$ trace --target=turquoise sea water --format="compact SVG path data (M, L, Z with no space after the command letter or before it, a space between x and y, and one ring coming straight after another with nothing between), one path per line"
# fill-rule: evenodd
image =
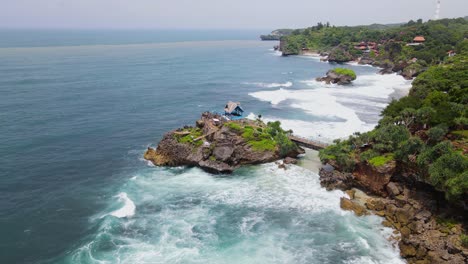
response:
M317 174L298 167L292 167L286 171L277 169L274 164L246 167L229 176L212 175L195 168L154 168L141 158L147 146L156 144L165 131L193 122L205 110L221 110L227 100L241 101L248 114L261 114L268 120L279 120L300 135L326 141L373 128L378 118L378 114L392 96L404 94L410 84L397 76L378 76L374 68L350 65L360 76L352 87L325 86L312 80L334 66L310 57L281 57L270 48L276 43L255 40L260 32L238 32L227 35L222 32L50 32L0 31L0 249L0 263L401 263L398 253L387 240L390 231L380 226L380 219L374 216L358 218L339 209L340 191L328 192L320 187Z

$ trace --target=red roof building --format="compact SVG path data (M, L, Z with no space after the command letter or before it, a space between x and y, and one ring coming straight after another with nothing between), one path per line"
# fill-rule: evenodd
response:
M425 42L425 38L422 36L416 36L413 40L413 42L417 43L421 43Z

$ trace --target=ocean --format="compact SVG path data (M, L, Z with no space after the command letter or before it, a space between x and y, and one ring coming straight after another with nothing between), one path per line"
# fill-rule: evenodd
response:
M165 132L181 126L193 124L203 111L221 111L228 100L239 101L249 116L262 115L265 120L280 120L283 126L301 136L329 142L336 138L344 138L357 131L368 131L376 125L380 112L392 98L401 96L408 92L411 83L396 75L377 75L375 68L350 64L343 65L356 71L358 77L352 86L325 85L314 80L336 65L320 62L318 57L282 57L271 48L277 42L260 42L256 31L125 31L0 30L0 253L0 263L404 263L397 250L388 239L392 231L379 223L383 220L376 216L357 217L339 208L339 198L346 195L340 191L327 191L320 187L318 174L295 165L286 171L273 164L243 167L231 175L211 175L197 168L156 168L141 158L147 146L155 146Z

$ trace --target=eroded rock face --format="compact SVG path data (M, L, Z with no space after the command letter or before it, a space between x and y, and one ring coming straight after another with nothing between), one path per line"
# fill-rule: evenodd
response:
M371 197L356 189L352 189L347 192L351 199L343 197L340 201L340 206L345 210L352 210L358 215L365 215L368 210L377 215L385 218L382 223L384 226L393 228L398 231L398 235L392 238L397 240L401 256L405 258L409 263L468 263L468 248L462 246L460 235L464 232L461 224L451 224L448 226L443 223L439 223L436 216L427 210L427 202L430 197L425 194L411 191L405 187L397 186L402 190L397 199L384 198L380 197ZM361 208L364 202L366 208ZM349 195L352 191L353 195Z
M295 158L300 154L304 153L304 150L298 147L285 154L281 155L278 149L258 151L248 144L239 131L228 126L224 126L225 122L220 116L209 113L204 113L201 119L195 123L202 135L192 139L188 142L178 140L178 135L183 136L189 136L186 131L193 128L186 128L173 131L166 133L156 149L150 148L145 153L144 158L150 161L157 166L197 166L211 173L230 173L235 169L242 165L267 163L287 157ZM263 125L250 120L243 120L247 125L256 126Z
M342 85L350 84L354 79L353 77L346 75L337 73L332 70L329 70L326 74L326 76L317 78L316 80L322 82L326 82L327 84L331 84L331 83L335 84Z
M322 168L321 167L319 171L320 181L321 185L327 189L328 190L339 189L344 191L349 189L353 187L354 185L354 176L350 173L345 173L332 169L333 168L330 164L329 166Z
M383 196L387 196L386 187L395 171L396 163L393 161L385 165L377 168L369 164L365 163L359 163L356 170L354 171L353 175L355 179L355 183L361 188L375 194Z

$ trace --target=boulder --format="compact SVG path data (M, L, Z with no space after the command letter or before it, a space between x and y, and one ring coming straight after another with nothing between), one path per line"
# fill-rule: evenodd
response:
M284 164L297 164L298 160L297 162L297 159L289 157L286 157L283 161Z
M400 194L401 192L401 191L397 184L393 182L389 182L386 187L386 190L390 197L394 197Z
M400 251L400 255L405 258L412 257L416 256L416 249L413 245L404 243L402 240L399 244Z
M384 68L379 71L378 73L383 75L388 74L392 74L393 72L394 74L393 69L392 67L387 67L389 68Z
M340 200L340 207L344 210L352 211L358 216L369 215L369 213L366 209L366 208L359 204L347 198L343 197Z
M352 188L353 186L354 178L352 174L350 173L345 173L335 170L330 171L323 168L322 167L319 171L320 180L321 186L325 187L328 190L339 189L344 191Z
M365 204L368 209L370 210L377 211L381 211L385 209L385 205L383 201L380 199L369 199Z

